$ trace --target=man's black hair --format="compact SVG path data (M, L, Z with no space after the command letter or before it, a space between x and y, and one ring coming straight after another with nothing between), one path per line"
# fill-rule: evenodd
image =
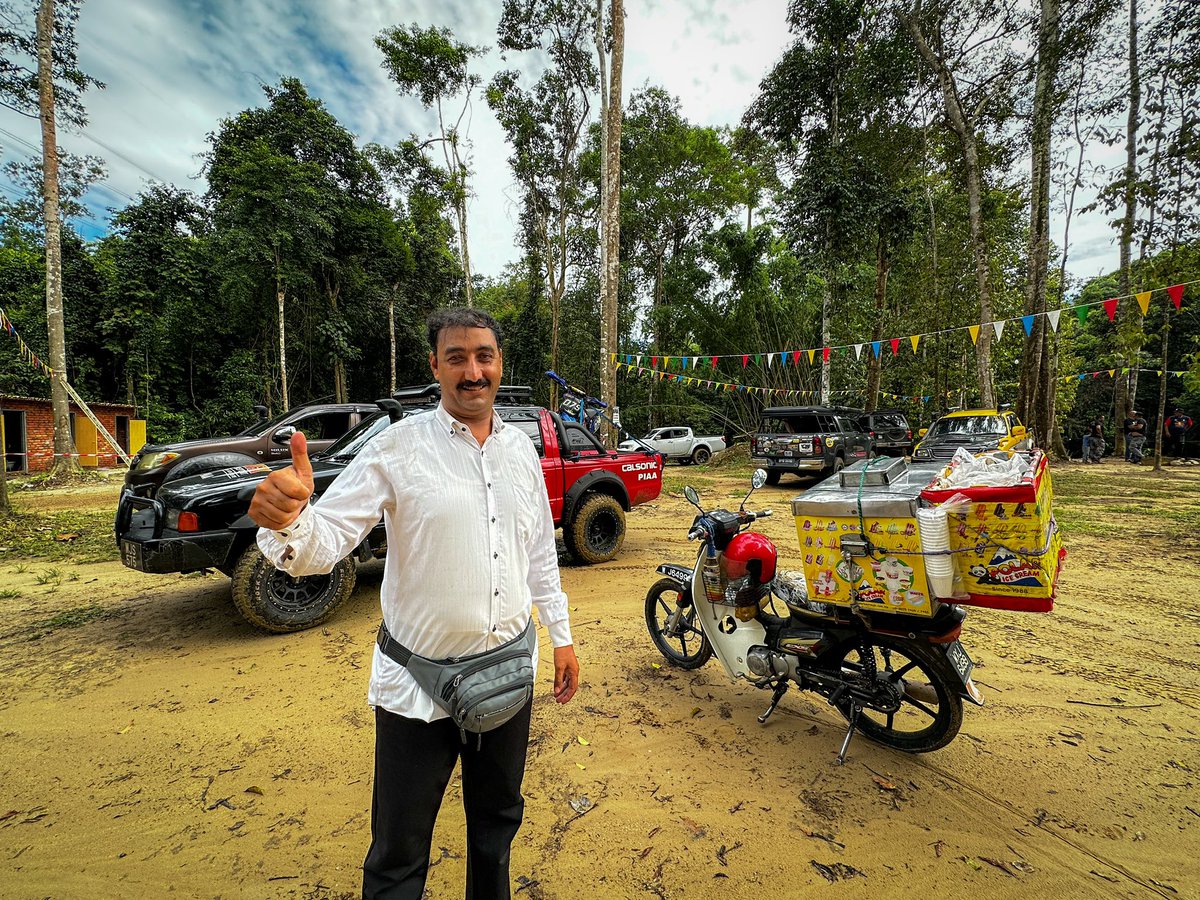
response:
M430 347L436 356L438 338L441 331L447 328L487 328L491 330L496 340L497 348L501 348L502 341L499 323L490 314L480 309L465 307L442 307L431 312L427 320L427 334Z

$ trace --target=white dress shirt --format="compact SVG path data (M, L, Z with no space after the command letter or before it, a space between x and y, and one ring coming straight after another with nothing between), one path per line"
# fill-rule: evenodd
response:
M468 427L454 419L440 404L435 410L405 417L371 440L318 500L284 531L259 530L258 547L277 567L295 576L325 573L358 546L382 515L387 533L387 553L381 589L382 616L392 636L418 655L436 659L474 654L500 645L520 635L535 605L555 647L571 645L567 600L560 584L552 516L537 451L529 437L493 414L492 431L481 447ZM407 673L375 646L368 702L405 717L431 721L447 716Z

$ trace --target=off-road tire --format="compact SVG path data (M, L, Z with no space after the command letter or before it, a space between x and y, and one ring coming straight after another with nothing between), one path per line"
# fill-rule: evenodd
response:
M828 477L836 474L845 468L845 460L840 456L836 456L832 465L832 466L822 471L822 477Z
M771 486L775 486L779 484L782 475L781 471L773 469L768 469L765 484Z
M204 472L223 468L240 467L255 464L259 461L246 455L233 452L214 452L184 460L168 470L163 479L164 484Z
M575 559L584 564L595 564L613 559L619 552L623 544L626 527L624 510L615 498L606 494L594 493L585 497L575 509L570 522L563 523L564 543Z
M329 574L304 576L296 579L279 570L265 558L255 545L251 545L242 555L234 569L231 584L232 599L240 614L253 626L271 633L288 633L310 628L328 619L353 592L356 579L356 565L353 556L340 560Z
M699 465L707 464L711 457L711 452L706 446L701 446L694 449L692 456L692 461Z

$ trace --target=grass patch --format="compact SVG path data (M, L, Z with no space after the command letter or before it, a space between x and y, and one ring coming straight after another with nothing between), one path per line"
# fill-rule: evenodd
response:
M117 560L118 552L113 535L113 513L109 511L64 510L52 513L15 513L0 518L0 560L36 560L40 562L72 561L85 563ZM25 563L17 563L16 570L21 574L29 568ZM63 574L59 571L55 578L61 578Z
M14 589L4 589L0 591L0 600L4 600L17 599L21 597L21 593Z
M96 604L89 605L62 611L47 619L37 622L32 627L28 640L37 640L54 631L63 628L76 628L95 620L106 616L108 612L103 606Z

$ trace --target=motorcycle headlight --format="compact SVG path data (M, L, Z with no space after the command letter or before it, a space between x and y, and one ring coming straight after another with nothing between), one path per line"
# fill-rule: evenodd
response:
M136 471L146 471L166 464L178 458L180 454L176 452L166 451L161 451L154 453L146 454L139 459L136 467Z

